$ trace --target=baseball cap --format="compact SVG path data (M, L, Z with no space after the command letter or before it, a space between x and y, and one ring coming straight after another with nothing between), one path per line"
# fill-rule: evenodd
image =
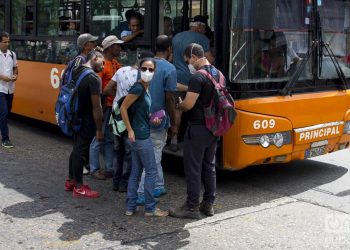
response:
M104 50L111 46L111 45L116 44L121 44L125 42L121 40L116 36L114 35L109 35L111 36L107 36L102 42L102 46Z
M98 40L98 36L94 36L88 33L83 33L85 34L81 34L77 39L77 45L81 48L83 48L86 43L89 42L93 42Z
M207 25L208 25L208 21L206 17L204 16L198 15L193 18L193 22L201 23Z

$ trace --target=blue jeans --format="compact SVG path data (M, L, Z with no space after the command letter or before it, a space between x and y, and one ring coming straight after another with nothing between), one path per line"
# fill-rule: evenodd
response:
M114 164L114 171L113 182L113 186L117 188L120 187L127 187L131 169L131 148L132 146L130 140L129 140L127 135L123 135L121 136L115 136L115 152L114 156L115 156L113 164Z
M153 196L153 191L155 184L157 173L153 148L152 142L151 138L143 140L136 140L132 145L132 167L128 185L127 200L127 209L130 211L136 211L136 202L138 195L137 191L138 187L139 180L141 176L143 170L145 170L145 212L154 212L156 204L155 200Z
M161 163L162 157L162 151L166 143L167 134L167 130L166 129L160 130L155 130L151 129L151 138L152 140L155 157L157 170L157 176L155 185L155 189L163 189L164 187L164 182L163 171ZM144 185L145 175L144 171L143 171L140 182L138 191L139 195L144 193Z
M1 93L0 91L0 127L2 139L3 142L7 140L9 140L9 131L7 123L7 120L12 108L13 94L9 94Z
M89 161L90 171L91 173L95 172L100 169L100 162L99 157L101 149L102 147L103 149L103 153L105 165L105 170L108 171L113 171L114 146L114 136L110 129L108 124L110 115L111 115L111 107L109 107L105 110L104 115L104 122L103 127L104 139L105 140L101 141L96 140L96 137L94 137L90 145L89 156Z

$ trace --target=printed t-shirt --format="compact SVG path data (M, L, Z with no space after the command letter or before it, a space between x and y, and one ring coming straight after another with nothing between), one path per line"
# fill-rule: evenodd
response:
M137 80L138 74L138 70L134 68L129 66L125 66L117 70L117 71L112 78L113 81L117 83L117 90L113 103L114 106L117 103L120 98L127 95L129 90L134 84Z

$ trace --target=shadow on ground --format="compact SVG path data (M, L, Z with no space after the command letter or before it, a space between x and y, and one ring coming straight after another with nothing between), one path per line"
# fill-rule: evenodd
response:
M0 150L1 164L0 182L6 188L13 189L31 199L32 201L16 203L3 208L1 212L12 217L29 219L37 218L56 213L60 213L67 219L58 229L61 241L75 241L86 235L99 232L105 240L123 244L127 246L137 246L147 249L161 248L165 245L169 249L175 249L188 245L189 232L182 228L192 220L182 220L171 218L144 218L141 210L136 217L128 218L124 215L125 209L125 194L113 192L111 180L97 181L88 177L84 178L93 188L101 192L101 197L97 199L73 199L70 193L63 191L63 185L67 172L68 157L71 149L71 143L68 139L52 133L31 127L31 133L27 132L28 128L24 124L17 122L12 122L11 129L16 147L10 151ZM298 161L291 164L253 167L239 172L218 171L216 213L220 213L240 208L255 206L286 196L297 194L338 179L346 173L347 169L338 166L312 161ZM159 207L165 209L183 204L186 191L181 159L166 157L165 162L165 177L168 190L168 194L162 198ZM140 242L148 242L140 246ZM153 242L151 246L147 239ZM165 237L155 237L161 235Z

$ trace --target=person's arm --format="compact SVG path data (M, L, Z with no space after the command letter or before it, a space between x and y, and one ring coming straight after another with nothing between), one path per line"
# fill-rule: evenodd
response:
M12 81L12 78L2 75L0 75L0 80L7 82Z
M132 94L128 94L125 98L120 108L120 112L123 120L127 129L128 133L128 137L131 142L135 142L135 135L131 125L127 111L131 106L138 98L138 95Z
M100 95L91 95L92 106L93 110L93 116L96 127L96 139L100 141L103 140L102 125L103 113L101 103Z
M166 91L166 103L168 114L169 112L171 126L171 130L172 136L175 132L176 123L175 125L176 118L176 109L175 98L174 93L170 91Z
M16 81L17 80L19 71L18 72L18 67L13 67L13 75L11 81Z
M176 90L182 92L187 92L188 88L189 87L181 83L177 83Z
M200 94L192 92L187 92L186 95L185 99L179 104L179 108L184 111L187 111L192 109L196 102Z
M144 30L140 30L136 32L129 35L128 35L121 37L121 41L122 40L125 42L129 42L133 40L140 35L144 33Z
M107 96L112 96L116 95L117 87L117 83L115 81L111 80L110 79L109 83L108 83L103 91L103 94Z

